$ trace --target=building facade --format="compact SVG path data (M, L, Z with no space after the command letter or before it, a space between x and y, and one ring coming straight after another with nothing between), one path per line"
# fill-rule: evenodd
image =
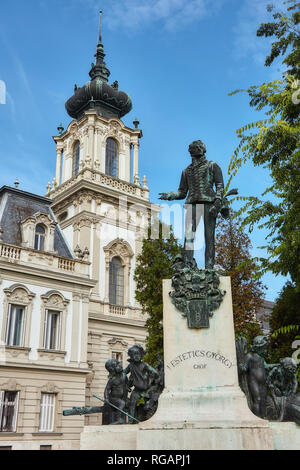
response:
M91 289L96 285L89 277L90 263L87 258L80 260L74 258L51 209L51 200L18 190L14 188L4 187L0 189L0 224L1 230L0 253L0 332L1 336L0 373L0 448L27 449L51 448L56 449L72 449L78 447L80 430L83 424L83 418L78 416L71 423L63 420L62 411L76 400L81 404L85 403L85 385L87 376L90 372L87 362L87 343L89 296Z

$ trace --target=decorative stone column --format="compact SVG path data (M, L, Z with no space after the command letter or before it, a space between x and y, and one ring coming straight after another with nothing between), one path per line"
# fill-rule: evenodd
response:
M80 307L81 297L80 293L74 292L72 298L72 330L71 351L70 362L80 362L79 352L80 330Z
M59 146L57 146L57 151L56 168L56 182L58 186L60 185L61 181L61 175L62 157L62 148Z
M88 129L88 152L86 158L88 157L91 159L92 165L93 167L94 157L94 126L95 125L89 124Z
M102 140L101 136L102 132L100 128L96 126L95 131L95 142L94 153L93 168L97 170L100 170L101 168L102 162L101 164L102 156L102 152L101 154L102 148Z
M133 183L137 182L136 181L136 177L138 176L139 170L139 161L138 156L139 148L139 144L138 142L134 142L133 145Z
M129 300L130 300L129 296L130 292L130 260L128 256L123 267L124 269L124 304L125 306L129 306L130 304Z

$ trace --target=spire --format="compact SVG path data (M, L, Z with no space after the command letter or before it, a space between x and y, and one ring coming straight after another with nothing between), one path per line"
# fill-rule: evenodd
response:
M96 64L93 63L90 71L89 74L92 80L98 78L106 82L108 82L108 77L110 76L110 72L106 66L106 65L103 59L104 59L105 55L102 42L102 11L101 9L100 14L99 37L95 56L96 58Z
M89 74L91 78L84 86L80 87L75 85L74 90L74 94L69 98L65 104L66 109L69 115L73 118L80 119L86 110L95 110L101 116L108 118L115 117L120 118L129 112L132 108L132 103L129 95L119 89L119 85L116 79L112 84L108 84L108 80L110 73L104 61L105 54L102 42L102 11L100 11L100 22L98 40L95 57L96 57L96 62L92 64Z
M99 34L99 39L98 44L101 44L102 42L102 36L101 38L102 32L102 10L100 10L100 19Z

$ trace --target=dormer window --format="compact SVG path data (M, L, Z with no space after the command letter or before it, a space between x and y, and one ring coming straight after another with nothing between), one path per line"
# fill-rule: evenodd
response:
M36 227L35 232L35 236L34 249L42 251L44 251L45 247L45 238L46 232L44 227L40 224L39 223Z
M116 141L112 138L108 138L106 142L106 152L105 169L105 173L116 178L118 177L118 146Z
M54 242L55 230L57 222L52 219L49 214L40 212L38 212L28 217L21 222L22 234L22 245L27 248L47 252L54 252Z
M80 142L78 141L76 141L74 146L73 155L73 175L77 175L79 173L80 155Z

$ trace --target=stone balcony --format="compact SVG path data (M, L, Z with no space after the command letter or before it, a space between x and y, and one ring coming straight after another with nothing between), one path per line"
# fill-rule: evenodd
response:
M54 179L52 186L51 186L50 182L47 187L47 192L46 197L54 199L78 182L83 180L98 184L102 186L114 189L126 195L130 195L149 201L149 191L146 179L143 180L143 187L138 180L135 184L119 179L100 172L100 171L90 168L86 165L80 170L78 174L58 186Z
M68 274L73 274L79 276L89 277L89 270L90 262L81 260L61 257L53 253L45 252L31 249L8 244L0 242L0 261L5 261L10 263L24 265L41 269L45 269L56 272L60 272Z

